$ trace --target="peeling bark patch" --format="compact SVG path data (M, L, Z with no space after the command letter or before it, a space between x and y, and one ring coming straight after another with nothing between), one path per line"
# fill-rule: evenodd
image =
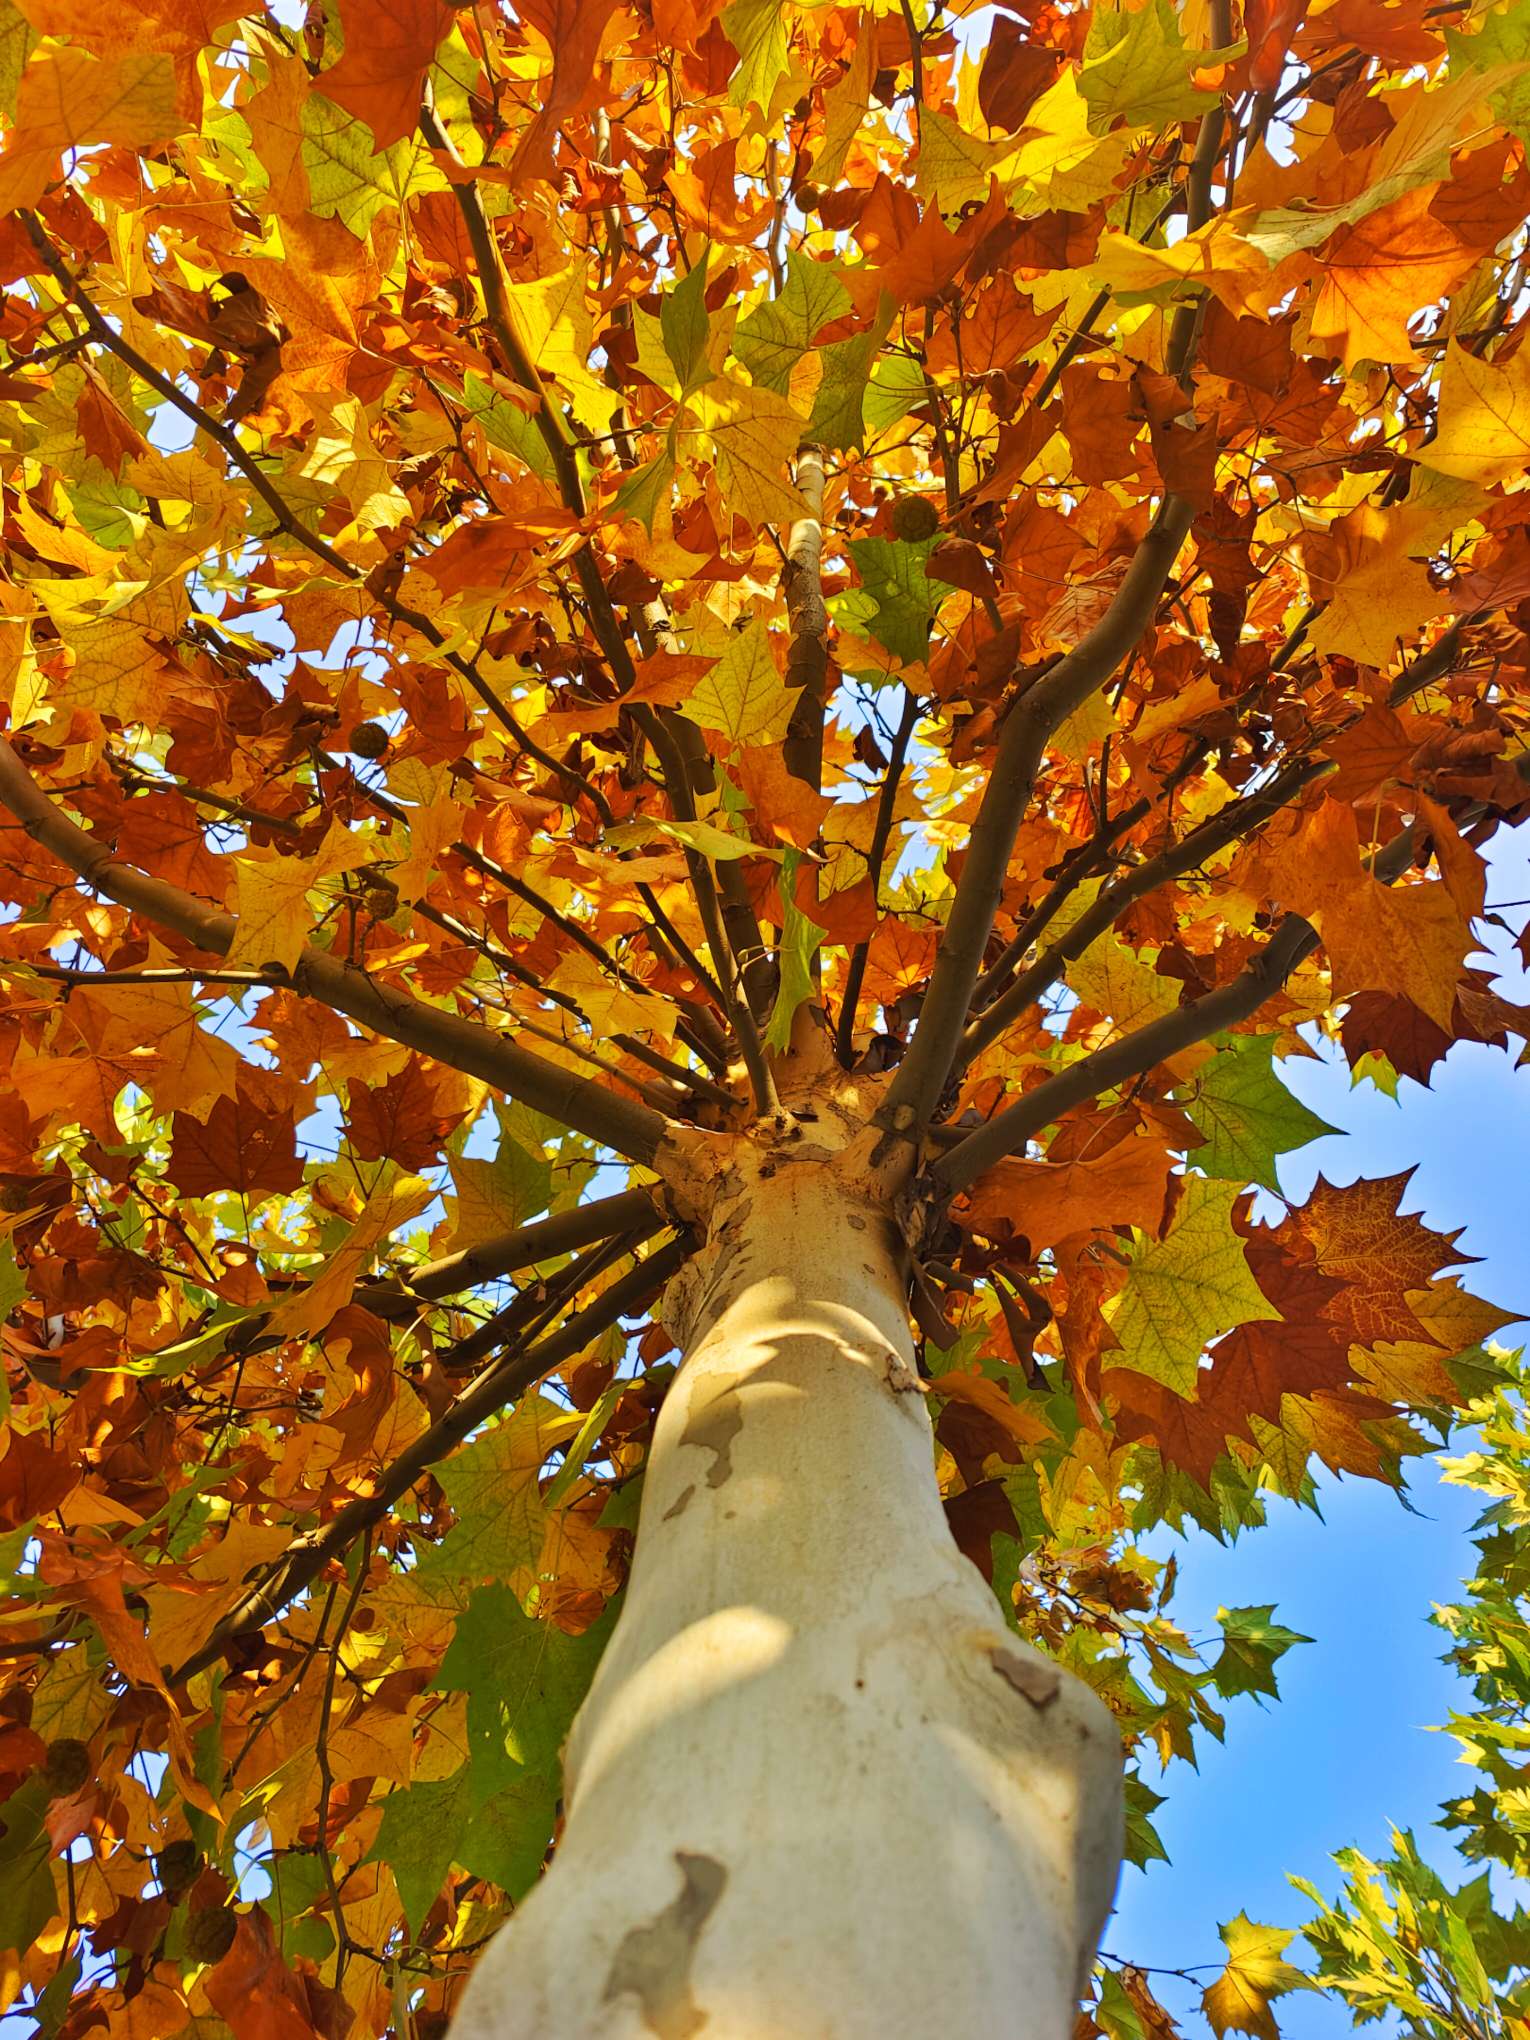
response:
M647 1922L627 1931L616 1951L602 1996L605 2003L630 1993L640 1999L644 2024L661 2040L689 2040L706 2026L709 2016L697 2006L691 1987L690 1973L697 1941L725 1886L727 1875L724 1865L708 1855L677 1850L674 1855L684 1881L682 1890L671 1903Z
M895 1395L900 1395L917 1392L923 1387L916 1371L897 1353L889 1352L886 1358L885 1375L889 1386Z
M678 1517L684 1512L694 1494L694 1485L687 1485L665 1513L661 1520L668 1521Z
M694 1413L682 1436L681 1443L703 1447L715 1456L706 1476L707 1485L714 1490L721 1487L732 1474L731 1455L732 1447L742 1428L743 1414L736 1395L724 1394L717 1397L702 1410Z
M1009 1685L1040 1711L1056 1700L1061 1689L1061 1675L1054 1667L1036 1662L1004 1647L991 1650L990 1660L994 1668Z

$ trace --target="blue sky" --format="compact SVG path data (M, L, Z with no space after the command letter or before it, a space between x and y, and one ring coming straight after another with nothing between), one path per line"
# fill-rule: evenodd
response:
M1157 1824L1173 1862L1127 1874L1105 1944L1112 1955L1169 1969L1217 1961L1219 1924L1242 1910L1265 1922L1297 1926L1309 1909L1285 1881L1287 1871L1309 1875L1330 1893L1338 1881L1327 1857L1346 1843L1386 1854L1389 1823L1414 1826L1427 1855L1448 1872L1457 1861L1446 1836L1430 1829L1442 1797L1468 1787L1451 1738L1430 1732L1461 1692L1438 1658L1444 1640L1428 1621L1431 1604L1452 1599L1471 1562L1472 1497L1439 1483L1428 1460L1414 1472L1411 1514L1376 1483L1329 1480L1322 1498L1323 1519L1277 1502L1269 1526L1226 1550L1204 1535L1168 1540L1181 1559L1175 1611L1194 1635L1208 1631L1218 1605L1277 1604L1277 1619L1315 1640L1280 1661L1281 1701L1262 1708L1247 1698L1231 1704L1226 1745L1206 1744L1198 1775L1176 1765ZM1507 1051L1460 1044L1425 1089L1405 1079L1396 1104L1366 1083L1352 1090L1343 1058L1285 1063L1290 1088L1342 1134L1320 1139L1281 1165L1282 1189L1299 1202L1319 1171L1339 1184L1418 1166L1406 1205L1443 1230L1466 1227L1461 1246L1482 1260L1464 1273L1473 1289L1530 1320L1530 1187L1530 1065L1516 1070L1517 1042ZM1489 905L1530 897L1530 827L1499 832L1490 847ZM1353 2026L1337 2003L1307 1996L1283 1999L1277 2014L1286 2040L1340 2040ZM1530 1000L1530 982L1502 935L1495 950L1505 996ZM1171 2009L1188 2009L1199 1993L1165 1975L1153 1984ZM1530 1323L1501 1333L1505 1344L1530 1340ZM1518 929L1527 911L1517 904L1503 918Z

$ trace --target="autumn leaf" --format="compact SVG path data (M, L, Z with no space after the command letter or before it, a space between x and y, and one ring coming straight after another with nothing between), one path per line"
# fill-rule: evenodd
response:
M1206 1137L1205 1145L1195 1150L1195 1166L1207 1176L1279 1190L1276 1158L1336 1130L1302 1105L1275 1071L1272 1040L1230 1037L1217 1044L1217 1054L1197 1070L1187 1102L1188 1115Z
M1218 2039L1229 2031L1249 2033L1261 2040L1278 2040L1278 2030L1269 2006L1273 1999L1305 1984L1303 1974L1282 1959L1295 1933L1255 1924L1242 1912L1220 1930L1230 1957L1221 1975L1203 1993L1202 2008Z
M1121 1355L1117 1363L1159 1381L1189 1401L1197 1397L1204 1347L1227 1330L1281 1315L1256 1284L1239 1237L1228 1228L1228 1220L1241 1192L1236 1185L1191 1179L1174 1222L1162 1241L1139 1241L1130 1255L1126 1285L1106 1314Z

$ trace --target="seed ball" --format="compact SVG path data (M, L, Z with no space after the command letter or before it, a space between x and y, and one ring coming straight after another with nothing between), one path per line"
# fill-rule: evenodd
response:
M66 1737L53 1740L47 1747L43 1773L50 1796L66 1797L79 1790L91 1777L93 1768L88 1745L79 1739Z
M933 537L940 527L941 517L935 505L928 497L902 496L895 501L891 513L891 524L897 538L909 542L920 542Z
M389 734L381 724L374 722L365 722L352 729L348 741L348 748L352 754L370 760L378 760L386 755L390 744Z
M186 1837L170 1843L153 1857L154 1873L165 1893L174 1902L195 1877L201 1862L200 1853L195 1843Z
M228 1951L237 1935L238 1917L232 1910L210 1908L192 1914L186 1924L184 1943L187 1954L197 1963L207 1965L217 1964Z

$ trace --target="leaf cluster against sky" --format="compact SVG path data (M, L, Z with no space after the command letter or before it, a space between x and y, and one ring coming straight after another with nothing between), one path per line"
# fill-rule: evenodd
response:
M900 1141L925 1219L914 1288L951 1527L1014 1623L1098 1685L1133 1751L1186 1759L1294 1640L1269 1609L1233 1609L1209 1646L1175 1626L1167 1571L1135 1539L1165 1520L1235 1534L1323 1468L1389 1482L1494 1378L1497 1312L1464 1288L1451 1239L1400 1213L1404 1178L1329 1187L1262 1227L1246 1194L1317 1130L1276 1074L1316 1026L1372 1081L1428 1076L1454 1039L1503 1043L1526 1024L1473 964L1486 836L1525 812L1530 356L1523 345L1530 7L1409 0L1038 6L969 28L943 10L751 0L338 0L294 21L229 0L0 0L0 373L3 980L0 1176L9 1427L0 1480L7 1572L0 1965L53 2035L231 2028L244 2040L438 2028L480 1942L534 1879L555 1830L557 1750L625 1578L646 1441L675 1356L651 1306L687 1249L673 1154L769 1122L791 1047L816 1037ZM1269 1929L1234 1921L1216 2018L1270 1983ZM1131 1779L1131 1852L1153 1855L1152 1793Z

